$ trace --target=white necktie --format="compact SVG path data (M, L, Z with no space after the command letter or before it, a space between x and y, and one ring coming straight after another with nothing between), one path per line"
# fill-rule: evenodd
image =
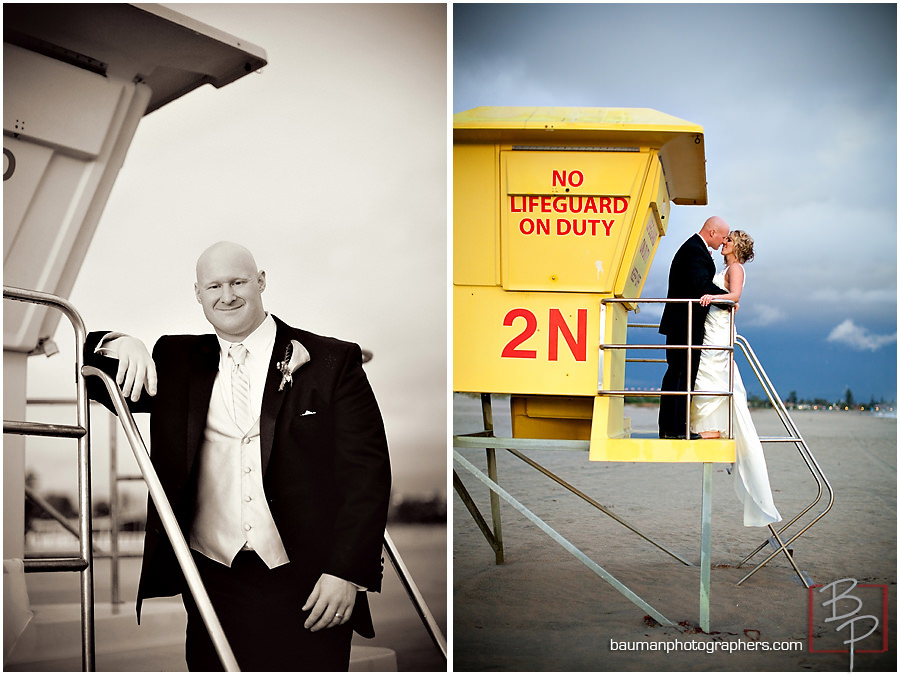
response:
M230 347L229 354L233 361L232 378L232 392L234 408L235 421L242 430L247 431L253 425L255 417L251 413L249 380L244 363L248 352L242 344L235 344Z

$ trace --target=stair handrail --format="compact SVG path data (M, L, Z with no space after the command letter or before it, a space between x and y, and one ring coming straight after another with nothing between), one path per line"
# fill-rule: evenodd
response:
M387 530L384 531L383 547L396 571L400 580L426 629L435 645L441 652L445 660L448 658L446 639L402 559L398 550Z
M781 535L792 525L811 510L823 498L823 482L828 494L826 507L789 539L783 542L779 539L780 546L763 561L736 583L739 585L755 573L770 561L781 551L786 549L830 511L834 503L835 497L833 487L797 427L758 358L745 337L737 334L736 340L752 368L758 380L762 385L780 420L791 436L787 438L759 439L764 442L793 441L817 484L818 492L814 500L805 508L787 522L781 525L777 534ZM736 567L740 567L765 547L765 541L750 554L743 559Z
M106 388L150 494L191 592L225 671L230 672L240 672L239 667L207 593L178 522L151 461L149 453L125 399L114 379L96 367L86 365L81 368L84 376L98 376Z
M77 558L69 557L46 559L27 559L23 561L26 572L78 571L80 576L80 606L82 665L83 671L93 671L95 667L95 633L92 532L91 468L89 435L90 414L85 382L80 370L83 360L82 350L86 337L85 325L77 309L66 299L50 293L3 285L3 299L46 306L60 311L69 321L75 334L76 368L75 378L76 392L76 425L60 425L4 419L3 433L31 436L43 436L78 439L77 484L79 511L79 554Z

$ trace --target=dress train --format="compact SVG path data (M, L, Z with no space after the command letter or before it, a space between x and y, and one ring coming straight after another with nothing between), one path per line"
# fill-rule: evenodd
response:
M744 507L744 526L766 526L782 519L773 501L764 452L750 414L745 390L736 364L735 363L732 429L736 447L736 458L733 474L734 491ZM719 431L722 437L728 437L729 396L696 396L691 399L691 431L695 433L706 431ZM699 391L729 391L729 353L724 350L703 349L701 353L700 363L693 389ZM728 345L730 341L730 311L711 306L705 324L704 345ZM724 271L714 277L714 283L724 289Z

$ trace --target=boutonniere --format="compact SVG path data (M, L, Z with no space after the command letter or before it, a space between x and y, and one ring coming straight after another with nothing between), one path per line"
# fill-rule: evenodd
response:
M277 369L282 375L282 379L277 391L283 391L285 384L292 385L292 375L302 366L310 361L310 355L308 351L302 344L295 340L291 340L286 349L284 359L276 364Z

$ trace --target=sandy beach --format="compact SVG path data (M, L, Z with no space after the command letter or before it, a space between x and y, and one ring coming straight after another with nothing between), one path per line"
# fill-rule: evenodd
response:
M505 451L498 451L500 485L587 555L679 627L655 626L642 611L508 504L502 506L505 563L496 566L491 549L457 495L453 499L453 665L455 671L850 671L850 655L841 641L849 638L850 625L838 634L826 607L810 606L831 596L805 589L783 555L779 555L740 586L735 584L773 549L768 548L739 570L734 567L766 538L768 530L742 526L741 509L724 464L714 465L712 496L710 634L699 632L699 586L701 465L589 462L585 452L535 451L527 454L692 564L683 565ZM792 416L835 491L835 506L793 545L795 559L814 584L826 585L843 578L857 579L864 613L880 617L878 630L857 645L852 669L896 671L896 419L859 413L798 411ZM765 448L775 503L786 521L814 500L817 486L793 444L770 444ZM454 434L481 430L480 399L457 394L454 398ZM752 412L761 436L784 436L784 429L773 410ZM465 470L454 467L488 519L488 489ZM509 435L508 401L495 397L494 418L497 436ZM629 407L635 430L655 428L656 409ZM484 471L485 451L465 448L461 454ZM860 637L872 628L861 621L852 625ZM889 649L881 653L885 629ZM852 605L834 615L854 612Z

